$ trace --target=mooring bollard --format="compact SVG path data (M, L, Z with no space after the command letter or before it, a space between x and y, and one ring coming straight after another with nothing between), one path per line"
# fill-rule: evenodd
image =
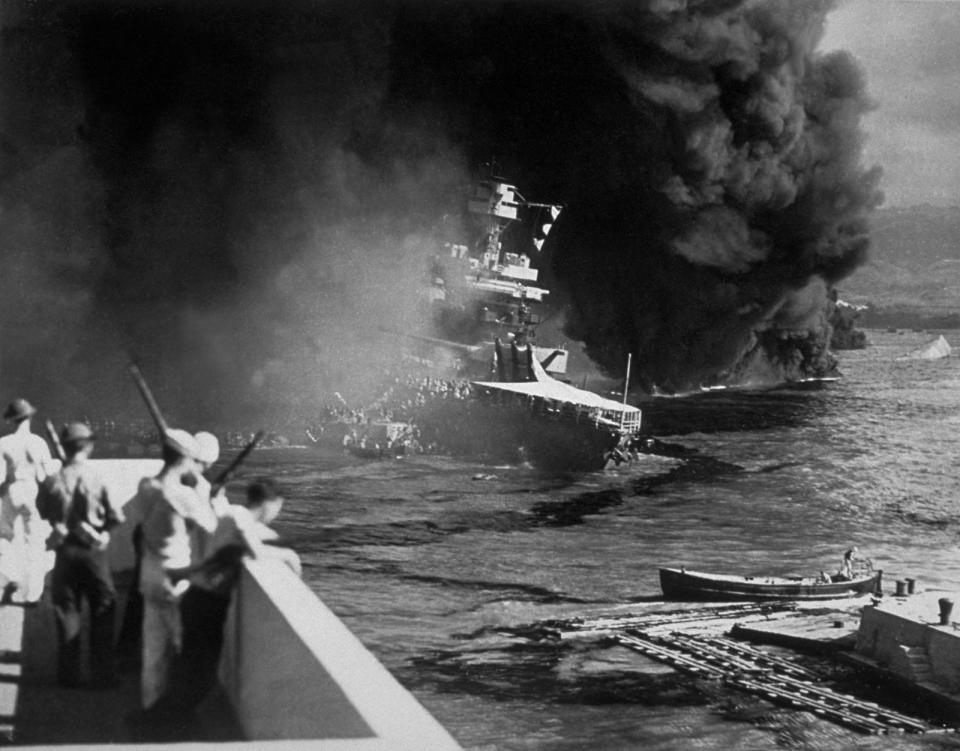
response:
M940 609L940 625L949 625L951 615L953 607L953 601L947 598L940 598L938 601Z
M900 597L906 596L906 592L907 584L904 580L896 580L895 584L896 588L895 596Z
M907 594L911 595L915 593L916 578L905 577L907 588Z

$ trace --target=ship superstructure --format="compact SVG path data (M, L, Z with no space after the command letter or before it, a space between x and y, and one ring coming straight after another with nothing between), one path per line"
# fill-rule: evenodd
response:
M360 416L406 425L409 439L405 448L502 461L529 461L537 465L573 469L598 469L632 459L640 440L641 409L618 402L572 385L566 377L569 354L564 344L545 346L537 341L538 331L548 314L546 303L551 291L540 282L539 253L562 210L561 204L528 202L511 182L492 176L472 184L462 219L449 223L456 228L455 238L442 243L430 269L430 283L420 290L433 330L406 336L420 344L404 355L404 368L393 374L387 388ZM340 440L345 432L323 425L322 434Z
M541 361L549 360L546 370L555 376L564 376L567 368L567 355L564 347L540 347L535 342L537 327L544 321L543 305L550 292L539 284L539 271L531 254L539 252L562 209L562 205L530 202L524 199L513 185L497 177L475 182L467 201L467 216L471 237L464 242L444 243L444 255L435 259L429 296L438 337L435 343L446 343L470 353L474 362L490 363L493 340L498 339L524 347L530 344Z

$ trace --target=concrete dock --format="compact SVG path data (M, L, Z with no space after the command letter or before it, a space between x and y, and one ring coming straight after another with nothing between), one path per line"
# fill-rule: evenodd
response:
M879 680L914 692L938 712L948 722L960 725L960 615L955 612L942 615L941 600L960 604L960 593L937 591L920 593L899 597L887 597L881 604L864 608L853 649L839 653L844 662L867 672Z
M730 632L732 637L756 643L785 647L799 651L818 654L829 654L854 648L860 618L859 613L846 610L824 610L819 612L797 611L776 619L735 623Z
M746 644L772 645L796 652L838 659L864 642L864 623L871 625L876 612L903 610L906 606L899 598L890 598L884 606L880 597L866 597L819 602L735 603L652 603L642 610L585 618L550 621L528 627L521 632L535 639L612 639L620 646L695 678L717 681L723 685L867 733L953 733L959 719L933 702L908 706L895 697L881 706L874 691L854 696L836 680L834 659L799 659L784 652ZM941 660L954 646L934 637L925 641L935 660ZM936 630L948 633L960 656L959 631L951 626L934 626ZM942 667L933 672L960 676L960 669ZM929 614L929 607L915 597L911 604ZM876 684L890 685L893 674L880 676ZM904 684L914 689L916 683L908 680ZM880 640L892 643L896 635ZM918 636L909 643L924 641Z
M454 739L287 566L274 559L244 561L225 624L225 641L219 669L219 685L200 709L198 721L188 726L165 728L162 739L125 720L140 705L139 671L124 673L119 687L105 690L62 688L55 681L56 643L55 620L47 591L36 608L17 604L0 606L0 743L100 748L106 743L140 748L143 740L154 746L223 749L227 747L380 751L460 748ZM130 499L139 478L156 472L156 463L130 460L117 464L116 460L103 462L121 496ZM120 584L129 583L132 547L122 528L113 537L110 556Z

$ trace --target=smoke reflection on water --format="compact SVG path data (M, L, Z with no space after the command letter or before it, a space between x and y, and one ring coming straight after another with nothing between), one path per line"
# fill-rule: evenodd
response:
M473 748L643 748L906 747L923 745L918 739L865 739L815 719L680 678L645 661L598 643L549 645L518 638L503 629L555 617L630 611L659 593L656 567L673 564L729 572L800 573L835 567L844 548L854 543L884 571L889 590L893 579L913 575L925 588L953 588L960 579L957 457L960 446L953 427L960 419L960 362L955 356L939 362L898 362L894 359L924 340L926 335L871 332L871 348L842 356L845 379L820 391L725 394L687 402L673 399L665 410L649 409L651 423L666 413L678 433L657 433L664 456L651 456L628 474L548 475L523 467L493 467L431 457L359 464L340 457L262 452L257 469L277 473L288 486L290 499L278 527L303 555L307 582L464 745Z

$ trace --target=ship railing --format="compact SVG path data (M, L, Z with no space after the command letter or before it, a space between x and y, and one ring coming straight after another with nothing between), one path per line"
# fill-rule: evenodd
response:
M597 422L620 431L631 433L638 431L641 423L639 418L625 413L611 412L597 418Z
M618 430L629 433L638 432L641 426L641 412L636 413L616 410L604 410L600 408L568 402L555 402L545 406L543 411L562 419L572 419L578 423L582 420L591 422L597 427L601 426Z
M551 399L533 395L522 395L490 390L482 392L487 397L501 404L510 403L519 404L530 411L552 419L579 422L584 421L592 423L596 426L632 433L639 431L641 424L641 412L614 410L607 410L577 403Z
M640 431L642 420L642 414L640 411L634 412L627 412L625 411L620 413L620 429L625 432L630 433L634 433Z

